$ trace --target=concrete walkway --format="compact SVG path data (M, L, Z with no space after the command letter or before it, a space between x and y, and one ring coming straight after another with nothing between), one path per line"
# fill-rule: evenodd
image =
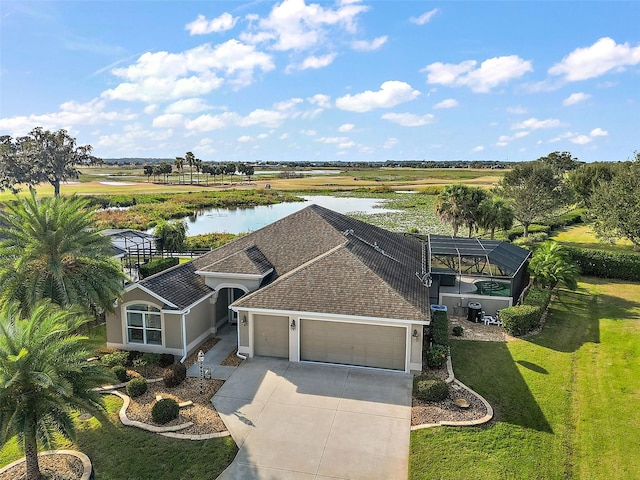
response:
M230 377L211 400L240 448L234 461L218 479L223 480L330 480L342 479L365 480L406 480L408 473L409 439L411 411L411 377L405 374L353 368L294 363L277 359L256 358L246 360Z
M237 327L231 324L227 324L216 332L216 337L221 338L205 355L203 367L211 369L211 378L218 380L227 380L237 367L231 366L224 366L220 365L237 346ZM187 370L187 376L192 377L200 377L199 366L197 362Z

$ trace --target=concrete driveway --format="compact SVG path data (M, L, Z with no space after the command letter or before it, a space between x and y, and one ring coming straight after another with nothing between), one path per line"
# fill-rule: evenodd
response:
M246 360L230 377L211 400L240 448L235 460L219 478L225 480L333 480L337 479L370 480L406 480L408 472L409 441L411 410L411 375L354 368L294 363L282 360L255 358Z

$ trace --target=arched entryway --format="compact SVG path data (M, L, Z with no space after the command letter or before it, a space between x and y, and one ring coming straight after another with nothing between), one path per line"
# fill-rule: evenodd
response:
M237 324L237 313L236 313L229 309L229 305L247 293L243 289L235 287L223 287L218 290L215 311L216 323L219 327L227 323Z

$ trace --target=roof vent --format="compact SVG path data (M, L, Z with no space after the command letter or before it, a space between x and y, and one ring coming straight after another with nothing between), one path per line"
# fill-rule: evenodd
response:
M354 230L352 229L348 229L343 232L344 237L345 236L354 235Z

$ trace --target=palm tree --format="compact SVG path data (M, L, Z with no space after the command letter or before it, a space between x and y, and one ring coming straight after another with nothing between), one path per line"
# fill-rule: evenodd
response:
M200 173L202 169L203 163L201 159L197 158L194 161L194 166L196 167L197 177L197 182L199 185L200 181Z
M184 250L184 245L188 228L185 220L177 220L169 222L162 221L155 227L154 234L156 241L157 248L164 252L180 252Z
M557 285L561 284L572 290L577 289L577 281L579 274L579 268L570 258L567 249L557 242L552 241L548 241L538 245L535 249L534 253L529 265L529 270L533 276L535 283L545 288L554 289Z
M15 305L5 308L0 315L0 445L17 434L26 457L27 480L37 480L41 478L37 453L38 444L50 449L57 432L73 440L75 431L71 413L75 410L97 413L104 409L101 395L91 389L112 380L98 362L86 362L90 355L83 345L84 338L72 333L91 318L69 311L64 311L49 303L40 303L34 307L29 317L24 319L18 315L18 309Z
M465 224L465 205L468 192L468 187L465 185L448 185L438 196L436 200L436 212L442 221L451 224L453 231L453 235L457 237L458 231L460 226Z
M190 184L193 184L193 167L195 164L196 159L193 153L188 151L185 155L185 162L189 165L190 169Z
M184 161L185 159L181 157L176 157L174 163L175 167L179 174L179 179L183 173ZM179 182L182 183L182 181Z
M7 204L4 211L0 212L0 304L12 300L18 301L22 309L28 313L41 299L48 299L62 307L77 305L88 311L99 309L109 311L113 310L113 303L122 291L125 278L121 266L112 256L113 248L110 238L102 235L94 228L93 213L87 207L87 202L77 197L50 197L39 199L32 189L30 196Z
M514 220L513 210L509 206L504 200L498 197L493 196L481 202L480 211L479 226L486 230L490 230L490 238L494 240L495 231L496 229L507 230L512 227Z

